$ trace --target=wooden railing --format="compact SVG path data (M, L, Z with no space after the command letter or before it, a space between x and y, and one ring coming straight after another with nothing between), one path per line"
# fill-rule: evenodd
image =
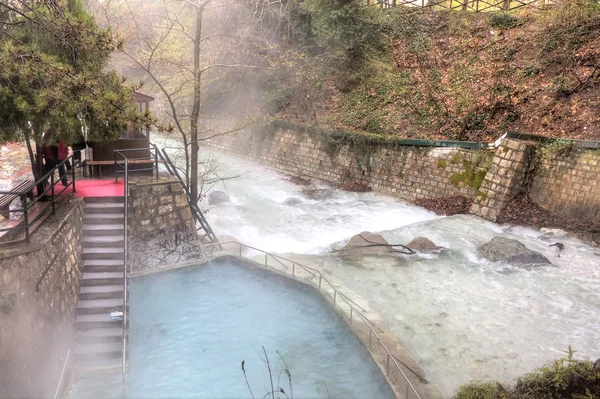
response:
M379 6L383 8L389 8L399 6L419 7L443 10L453 10L479 12L500 11L504 11L513 10L525 7L537 9L545 9L554 3L554 0L368 0L369 4Z

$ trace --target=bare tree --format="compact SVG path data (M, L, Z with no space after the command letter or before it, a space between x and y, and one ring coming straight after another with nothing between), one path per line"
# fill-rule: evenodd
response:
M199 186L199 146L202 141L241 130L256 122L252 117L252 104L248 104L247 109L230 116L227 120L210 117L210 106L204 102L209 87L225 87L219 82L229 76L224 70L273 67L256 50L272 47L272 29L263 29L262 20L267 8L283 7L281 3L260 1L249 3L226 0L163 0L159 5L138 0L109 0L94 12L123 37L120 62L128 63L151 79L167 102L165 111L169 124L167 130L177 132L182 138L185 161L184 175L192 197L196 202L200 199Z

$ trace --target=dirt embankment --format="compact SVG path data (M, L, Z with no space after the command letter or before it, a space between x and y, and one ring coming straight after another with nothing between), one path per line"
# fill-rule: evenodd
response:
M278 117L290 120L323 126L366 133L404 137L492 141L508 130L560 138L600 140L600 7L583 0L579 0L544 11L528 9L507 13L482 13L427 11L396 11L389 25L400 33L381 31L388 43L388 52L371 61L370 66L361 71L338 71L329 77L322 75L318 86L310 87L312 105L293 100L280 110ZM334 81L342 74L360 73L359 83L341 88ZM315 74L329 72L322 68L313 70Z

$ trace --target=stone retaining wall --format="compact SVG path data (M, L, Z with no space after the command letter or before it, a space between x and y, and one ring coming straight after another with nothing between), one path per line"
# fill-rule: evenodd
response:
M600 223L600 184L597 177L600 172L600 151L580 150L541 155L544 151L542 145L512 139L503 141L495 151L467 150L452 148L399 146L392 143L365 138L349 139L350 135L326 133L277 121L265 128L216 137L203 143L208 146L260 162L288 173L313 177L341 185L367 186L375 191L410 201L458 196L475 200L470 212L495 222L506 204L520 192L528 192L532 200L549 211L573 218L584 218L594 223Z
M529 190L530 198L544 208L554 213L595 223L600 225L600 151L585 151L565 148L566 151L558 151L540 156L536 161L536 172L531 179L531 186Z
M470 212L477 215L492 221L496 221L506 204L518 194L525 189L526 176L530 166L531 157L535 151L534 147L524 142L516 140L503 140L495 153L492 163L492 168L486 175L485 179L480 189L475 198L472 206Z
M476 151L453 148L427 148L407 146L388 145L376 142L359 142L336 139L314 131L275 127L261 133L243 132L214 138L206 143L210 146L243 157L252 159L292 174L315 177L337 184L355 183L366 186L378 192L398 197L410 201L426 198L439 198L462 195L470 198L475 196L489 166L491 154L485 151Z
M133 276L198 263L203 260L200 240L196 230L195 223L182 186L178 180L161 180L144 183L129 184L128 235L128 251L130 272Z
M0 249L0 398L49 398L53 397L66 353L73 336L73 327L76 311L81 272L83 200L72 199L57 206L57 213L46 221L31 237L31 243L8 249Z

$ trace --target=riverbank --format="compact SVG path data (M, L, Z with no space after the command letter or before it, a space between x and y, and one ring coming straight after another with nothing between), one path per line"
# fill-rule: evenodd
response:
M275 121L268 126L213 138L204 142L207 146L262 163L287 173L326 180L341 188L359 187L361 191L373 191L403 199L436 211L453 209L450 213L471 213L492 221L518 223L541 227L557 227L578 231L595 238L600 230L600 185L596 178L600 171L600 152L561 142L538 143L514 139L504 139L494 148L485 150L445 147L426 147L399 145L395 142L347 134L326 132L295 125L281 121Z

